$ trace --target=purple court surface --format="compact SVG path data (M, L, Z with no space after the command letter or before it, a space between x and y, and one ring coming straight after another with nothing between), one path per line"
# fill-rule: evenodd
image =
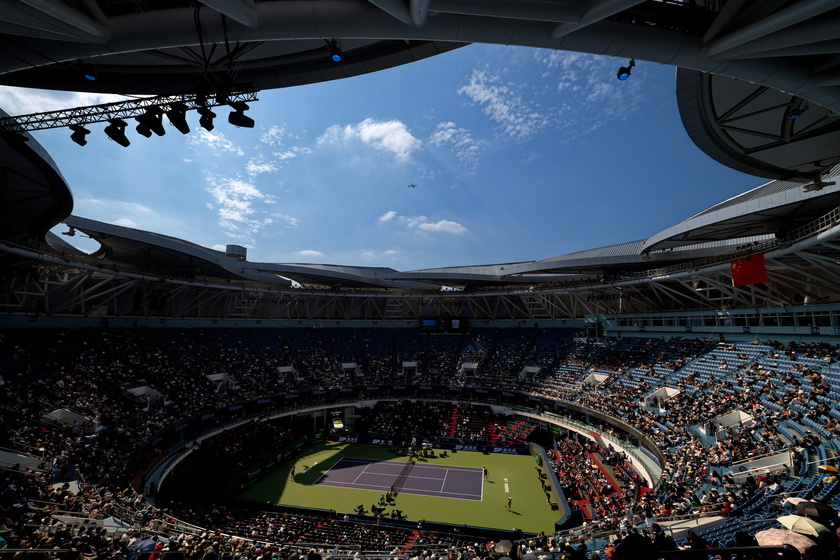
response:
M406 471L397 494L411 494L481 501L482 497L482 485L483 473L481 468L428 464L414 462ZM375 461L367 459L345 457L341 459L314 484L346 488L352 488L388 492L403 472L407 463L400 461Z

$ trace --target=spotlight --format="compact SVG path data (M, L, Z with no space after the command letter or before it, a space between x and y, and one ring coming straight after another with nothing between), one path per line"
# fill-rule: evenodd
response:
M630 77L632 68L635 66L635 60L631 59L628 66L624 66L620 68L617 72L616 76L617 76L618 80L623 81Z
M786 118L789 120L794 120L800 117L803 113L809 109L808 101L804 101L794 106L788 106L786 110Z
M69 230L65 232L60 232L64 235L69 236L74 236L76 235L76 231L74 227L70 226L69 225Z
M170 110L166 112L167 117L172 125L183 134L187 134L191 131L186 120L186 106L182 103L175 103L170 106Z
M162 122L162 110L158 107L148 107L145 114L135 117L135 119L138 123L136 129L138 133L148 138L151 137L152 132L159 136L163 136L166 132Z
M98 80L98 76L95 70L91 67L86 64L81 64L80 71L81 77L87 81L94 82Z
M330 40L325 39L326 47L330 48L329 49L329 55L331 60L336 63L341 62L343 58L343 54L341 49L336 39Z
M150 127L146 124L140 121L140 117L135 117L138 121L139 124L136 127L136 131L141 135L147 138L150 138L152 134Z
M107 136L112 140L124 147L128 147L130 143L124 132L128 124L124 120L118 119L114 119L109 121L110 124L104 129Z
M90 132L90 131L80 124L73 124L68 126L73 132L71 135L71 140L76 143L80 146L84 146L87 142L86 137Z
M213 120L217 115L210 109L206 107L199 107L197 110L200 116L199 123L201 127L208 131L212 131L214 129L214 125Z
M255 126L255 121L251 118L245 115L244 111L248 110L249 106L243 101L238 101L230 104L230 105L235 111L230 113L228 119L229 123L237 127L252 128Z

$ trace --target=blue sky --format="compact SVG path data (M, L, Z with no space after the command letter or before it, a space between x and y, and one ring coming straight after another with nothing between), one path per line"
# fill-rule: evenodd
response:
M167 124L167 135L147 139L130 130L131 147L124 148L107 139L100 125L91 125L86 147L71 142L67 128L32 133L51 154L74 192L75 215L170 235L219 250L232 243L248 247L248 260L392 267L399 270L537 260L581 250L645 238L715 203L759 185L764 181L723 167L696 148L683 129L676 106L673 67L638 61L630 79L620 83L614 74L627 60L529 48L475 45L391 70L334 82L262 92L247 114L257 120L255 129L238 129L226 123L227 108L217 108L216 130L208 133L198 126L198 115L189 115L192 132L184 136ZM13 115L108 102L117 97L0 88L0 107Z

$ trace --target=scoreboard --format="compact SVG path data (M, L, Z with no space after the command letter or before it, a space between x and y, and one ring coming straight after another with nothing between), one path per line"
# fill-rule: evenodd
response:
M419 327L421 332L426 333L455 333L455 334L467 332L469 327L469 320L466 318L425 318L420 320Z

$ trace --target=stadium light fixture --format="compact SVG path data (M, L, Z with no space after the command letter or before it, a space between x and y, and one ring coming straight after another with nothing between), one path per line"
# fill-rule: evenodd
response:
M187 108L185 104L181 103L175 103L170 106L170 110L166 112L166 115L172 125L183 134L187 134L190 132L190 128L186 120L186 114Z
M71 135L71 140L80 146L84 146L87 142L86 137L90 132L90 130L86 129L83 125L79 124L73 124L68 127L73 131Z
M94 82L98 80L98 76L96 72L93 68L86 64L80 62L80 74L83 79L87 81Z
M214 128L214 124L213 119L218 115L210 109L206 107L199 107L197 110L200 116L199 123L201 127L208 131L212 131Z
M326 47L329 51L330 60L337 63L343 61L343 52L339 45L337 39L327 40L325 38Z
M165 129L162 122L162 110L158 107L149 107L143 115L135 117L135 119L138 123L136 129L138 133L148 138L151 137L152 132L159 136L165 135Z
M109 125L105 127L105 133L109 138L124 147L129 147L130 142L126 136L125 131L127 124L123 119L113 119L109 121Z
M803 113L809 109L809 105L807 101L803 101L805 102L800 102L795 105L789 105L786 110L786 118L789 120L794 120L800 117Z
M628 66L623 66L618 70L616 75L618 80L623 81L629 78L631 74L632 69L635 65L635 59L630 59Z
M147 138L150 138L152 134L151 130L149 126L143 122L140 122L141 117L135 117L136 120L138 120L138 124L136 127L136 131L141 135Z
M253 128L255 125L255 121L251 118L245 115L244 111L248 110L249 106L243 101L238 101L230 104L230 106L235 110L229 114L228 122L236 127L247 128Z
M330 57L333 62L341 62L343 58L343 53L341 48L334 44L330 49Z

